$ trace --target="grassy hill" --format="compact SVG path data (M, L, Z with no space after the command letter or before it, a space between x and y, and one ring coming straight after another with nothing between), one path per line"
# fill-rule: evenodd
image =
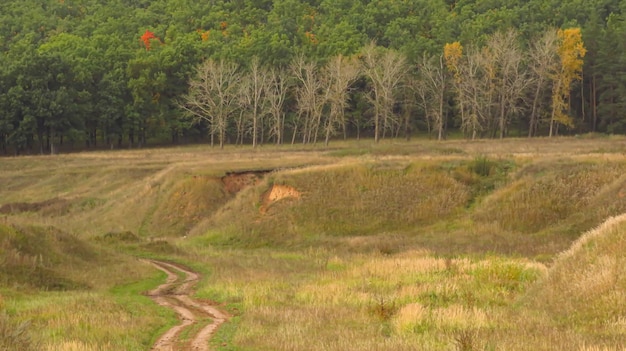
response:
M626 324L624 318L626 311L624 304L624 288L626 287L624 257L623 253L626 248L626 215L610 218L599 226L587 232L573 243L571 247L557 256L555 263L544 278L528 293L527 304L532 307L546 312L560 325L564 327L575 328L603 339L619 341L623 339Z
M626 213L626 140L619 138L567 138L530 140L419 142L344 142L325 148L285 146L256 149L195 147L1 159L0 168L0 259L0 301L6 325L16 327L29 319L32 342L50 350L144 349L173 317L140 295L162 276L134 257L149 255L181 261L206 274L197 296L225 303L235 317L218 334L214 347L223 350L412 350L416 347L432 350L556 350L616 348L626 342L622 328L622 310L610 308L626 302L620 293L619 250L615 248L626 227L616 224L578 238L610 217ZM60 310L75 312L54 317Z

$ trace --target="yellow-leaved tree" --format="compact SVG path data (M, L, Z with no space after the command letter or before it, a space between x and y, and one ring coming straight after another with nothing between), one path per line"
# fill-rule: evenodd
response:
M463 100L461 96L462 92L461 86L462 82L460 65L463 54L463 48L459 41L445 44L444 49L444 58L446 65L447 69L453 74L454 78L454 86L456 91L459 96L458 97L462 121L465 121Z
M444 49L444 59L448 70L452 73L454 78L453 83L457 101L461 115L461 128L465 134L470 134L474 140L480 127L477 116L473 111L471 102L472 98L468 93L476 82L471 81L474 77L471 73L476 71L471 68L471 62L465 62L463 54L463 47L459 41L445 44Z
M463 48L459 41L445 44L444 49L444 57L446 64L447 68L455 75L455 78L460 79L459 65L459 61L460 61L463 55Z
M560 60L560 69L554 77L552 99L552 112L550 124L550 136L554 135L555 131L555 122L567 126L573 126L573 120L568 114L569 99L571 86L574 81L582 79L583 58L586 52L582 39L582 34L580 28L571 28L558 31L558 40L559 42L558 53Z

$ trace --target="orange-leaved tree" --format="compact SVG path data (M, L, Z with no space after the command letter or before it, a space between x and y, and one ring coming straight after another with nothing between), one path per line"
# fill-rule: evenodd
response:
M567 126L573 126L573 120L568 114L570 89L573 82L582 78L583 58L586 53L582 38L582 34L580 28L571 28L558 31L558 38L559 42L558 53L560 60L560 69L556 74L553 85L552 102L552 111L550 125L550 136L555 135L555 122Z
M146 30L144 34L141 36L141 40L146 48L146 50L150 50L151 40L154 39L161 41L160 40L158 37L156 37L154 33L148 30Z

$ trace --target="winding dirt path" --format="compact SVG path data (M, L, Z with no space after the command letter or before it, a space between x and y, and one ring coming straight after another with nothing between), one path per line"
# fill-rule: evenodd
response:
M228 317L226 313L206 302L196 300L190 297L193 286L201 279L198 274L185 267L161 261L147 260L153 266L167 274L166 282L146 294L158 304L173 309L178 315L181 323L171 328L158 339L152 347L151 351L210 351L208 342L211 336ZM182 332L189 328L189 333Z

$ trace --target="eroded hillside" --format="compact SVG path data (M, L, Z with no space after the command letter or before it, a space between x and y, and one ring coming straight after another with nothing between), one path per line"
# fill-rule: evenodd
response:
M39 223L52 226L85 238L111 233L130 232L142 238L177 237L208 234L213 243L249 246L310 244L316 241L341 241L347 237L398 234L436 250L462 250L467 243L470 250L515 251L525 254L549 254L563 249L579 234L610 216L622 213L626 208L625 160L620 154L603 152L619 143L604 139L587 141L569 139L560 144L505 141L491 145L486 143L412 144L364 149L368 153L351 156L350 148L326 151L304 150L265 152L198 150L181 150L149 152L127 152L34 158L6 159L0 176L5 185L0 191L0 214L10 223ZM523 244L530 236L532 244ZM490 240L473 240L474 236Z
M554 349L545 340L556 340L563 350L592 345L620 345L623 325L619 310L604 319L597 312L622 303L618 251L608 244L622 237L622 224L611 227L608 239L582 239L569 254L558 256L587 231L608 218L626 212L626 160L623 139L522 140L364 145L348 144L332 149L215 150L204 148L117 152L3 159L0 163L0 260L0 304L16 322L0 324L14 326L32 319L35 338L45 350L139 349L149 347L174 319L141 294L154 288L164 277L136 256L180 261L208 277L198 285L197 298L223 304L233 317L213 341L216 350L247 349L303 350L326 347L331 339L337 350L413 349L416 344L432 350L446 350L468 344L475 348ZM316 335L316 339L300 343L295 335Z

